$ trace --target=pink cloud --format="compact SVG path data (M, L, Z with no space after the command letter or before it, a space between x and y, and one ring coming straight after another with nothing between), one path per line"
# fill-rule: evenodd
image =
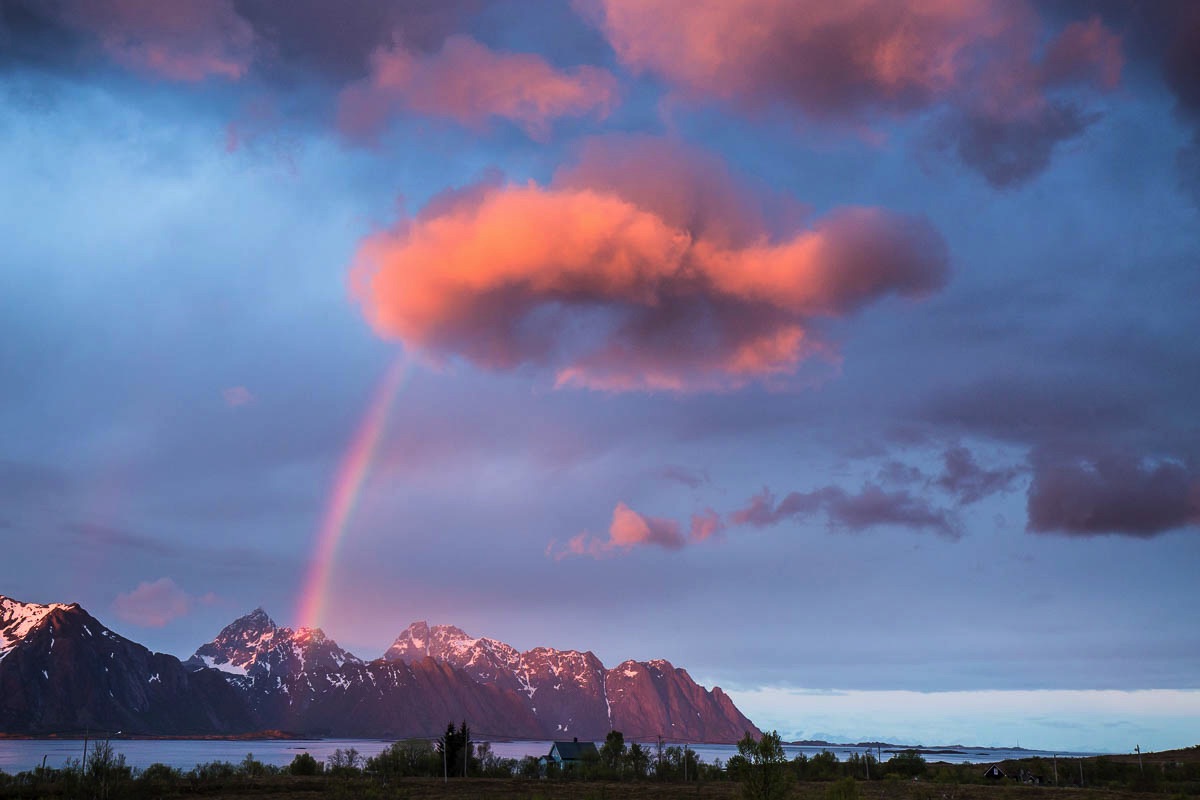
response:
M235 386L224 389L222 393L223 399L227 406L234 408L250 404L256 400L254 396L245 386Z
M948 271L945 244L925 220L870 208L840 208L806 226L773 235L767 220L744 213L737 219L718 213L723 201L705 190L733 185L705 159L681 160L665 169L677 185L660 191L649 178L615 177L620 168L639 172L641 140L626 142L633 154L594 189L587 165L563 172L551 186L483 183L439 197L418 214L361 242L353 273L354 290L375 330L435 359L458 356L485 368L503 370L529 363L552 368L556 385L610 390L712 390L794 373L804 359L832 353L817 331L817 319L847 315L889 294L921 298L944 284Z
M813 118L855 127L876 118L946 107L953 111L947 133L955 138L973 133L958 118L1012 130L987 134L1005 147L964 147L958 154L997 186L1025 179L1045 165L1041 153L1084 129L1091 118L1080 114L1067 125L1061 120L1071 106L1054 100L1048 93L1068 85L1106 91L1118 85L1123 61L1119 40L1096 19L1070 24L1044 47L1046 32L1032 6L1023 0L928 0L919 3L890 0L846 0L837 3L789 0L581 0L577 5L609 39L620 61L635 72L650 73L666 81L676 93L696 103L716 99L753 113L783 106ZM1014 148L1030 147L1031 155L1009 153Z
M692 515L689 536L690 540L694 542L701 542L719 535L725 528L725 522L718 513L711 509L706 509L702 512Z
M256 38L251 25L236 13L231 0L207 0L203 2L162 2L158 0L68 0L58 9L62 21L72 28L95 36L104 51L112 60L129 69L178 81L197 82L213 76L236 80L244 76L253 60Z
M623 502L618 502L613 512L607 538L594 537L585 532L572 537L562 549L556 549L553 541L547 551L557 560L573 556L587 556L598 558L627 553L637 547L652 545L669 550L678 550L686 545L687 541L678 524L672 520L642 515L630 508Z
M143 582L130 592L118 594L113 603L113 608L117 616L125 622L144 627L162 627L172 621L189 613L193 604L193 599L169 578L164 577L152 582Z
M545 139L555 118L594 115L603 119L617 100L616 79L605 70L585 65L561 71L536 54L496 52L467 36L457 35L447 39L439 52L428 55L415 54L399 45L375 51L370 77L343 89L339 101L338 126L344 134L353 138L372 140L379 134L392 114L403 112L445 117L469 126L480 126L493 118L510 120L535 139Z
M1043 85L1052 86L1068 84L1074 82L1091 84L1100 89L1111 90L1119 87L1124 63L1120 37L1109 31L1097 16L1088 20L1069 24L1048 46L1040 68Z

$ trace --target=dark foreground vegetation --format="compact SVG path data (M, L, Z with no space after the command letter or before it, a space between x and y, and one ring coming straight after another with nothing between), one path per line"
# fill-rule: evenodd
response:
M518 800L632 800L644 798L741 798L765 800L1129 800L1155 795L1178 799L1200 796L1200 746L1166 753L1077 759L1027 759L999 762L989 778L986 774L992 765L927 763L919 753L908 751L881 762L869 755L840 760L830 752L787 760L777 733L770 733L757 740L747 735L728 763L704 763L687 747L627 745L615 730L595 754L580 763L564 766L529 757L519 760L495 757L486 743L473 743L466 725L450 727L438 741L412 740L397 742L375 757L365 759L354 750L338 750L324 762L302 753L287 767L267 766L249 754L239 763L209 762L185 771L158 764L141 769L130 768L109 742L97 742L84 763L77 759L60 768L40 768L11 776L0 771L0 798L74 798L92 800L193 797L274 800L330 797L351 800L485 797Z

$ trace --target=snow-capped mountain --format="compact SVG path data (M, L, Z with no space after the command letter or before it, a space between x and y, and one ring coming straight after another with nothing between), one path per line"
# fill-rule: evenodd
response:
M225 627L213 641L201 646L185 664L198 671L210 667L224 672L226 680L241 693L260 727L332 735L393 737L432 735L442 730L449 720L470 719L477 730L511 730L514 736L539 736L541 731L535 719L516 697L481 682L448 664L422 658L412 664L379 660L368 663L344 650L319 629L280 627L260 608Z
M111 631L77 604L31 604L0 596L0 731L8 733L46 733L82 731L86 729L165 734L219 733L251 730L251 719L238 693L214 672L192 673L173 656L154 652Z
M478 736L532 738L577 737L601 740L612 727L631 737L734 742L746 731L758 732L719 689L706 690L665 661L626 662L609 671L593 653L542 647L523 652L495 639L471 637L454 626L411 625L381 659L366 661L342 649L319 629L280 627L260 608L234 621L184 663L116 634L76 604L31 605L0 596L0 733L65 733L89 729L160 735L240 733L276 729L316 735L394 737L438 735L450 721L467 720Z
M760 732L718 687L708 691L694 682L685 670L676 668L663 659L647 662L626 661L610 671L593 653L540 647L521 653L508 644L487 637L473 638L457 627L446 625L429 626L425 621L412 623L384 654L384 660L407 662L429 657L461 669L477 681L523 696L548 737L569 734L601 739L611 728L623 731L628 738L651 738L661 734L666 738L718 742L739 740L746 731Z
M336 672L348 663L361 665L362 661L341 648L319 628L300 628L296 630L278 627L262 608L258 608L225 627L214 640L200 647L186 663L193 667L203 666L210 667L235 675L246 676L252 671L268 674L293 674L314 670Z

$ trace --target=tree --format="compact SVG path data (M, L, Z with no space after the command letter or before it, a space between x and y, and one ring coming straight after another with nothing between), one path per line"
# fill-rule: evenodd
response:
M382 777L389 778L417 776L440 776L442 772L442 758L427 739L409 739L395 742L376 756L368 759L366 763L367 770Z
M896 754L883 765L884 769L887 773L899 774L908 777L916 777L924 774L926 770L926 761L916 750L906 750Z
M776 730L763 735L757 742L749 732L738 744L739 755L742 760L736 767L741 777L744 796L753 800L773 800L784 797L788 791L791 775L787 767L787 760L783 750L781 738Z
M349 748L345 750L338 748L327 758L327 771L333 774L351 774L359 771L363 765L364 760L360 753L354 748Z
M604 743L600 749L600 760L605 769L614 776L619 776L622 770L626 749L622 732L611 730L607 735Z
M805 770L805 780L834 780L841 776L841 770L837 755L827 750L823 751L809 758Z
M312 755L306 752L303 752L296 755L288 768L288 772L293 775L304 776L309 776L318 774L321 770L321 766Z
M469 764L471 754L470 739L470 731L464 720L457 731L452 722L448 724L446 731L443 735L435 744L435 750L444 756L444 769L446 774L450 776L465 775Z
M103 742L97 741L92 751L87 758L85 778L94 788L95 796L101 800L107 800L118 785L130 779L132 770L126 765L125 756L116 752L107 740Z
M640 779L645 778L649 770L650 760L650 753L639 743L635 742L630 745L625 761L625 765L628 772L636 779Z

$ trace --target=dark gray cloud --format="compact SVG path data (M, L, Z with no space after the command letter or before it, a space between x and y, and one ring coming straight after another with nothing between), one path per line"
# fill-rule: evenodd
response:
M268 74L292 80L306 73L321 75L339 83L364 78L369 72L371 56L377 49L397 44L416 51L433 51L450 34L462 28L470 17L484 5L483 0L349 0L333 4L319 0L295 0L286 4L268 0L235 0L235 8L253 27L263 44L263 54L260 58L261 68Z
M1020 467L1005 467L989 469L980 466L966 447L958 446L947 449L943 455L943 470L936 480L935 484L955 496L960 503L967 504L973 503L993 494L1010 488L1022 471Z
M1155 463L1128 453L1112 452L1098 454L1062 453L1041 449L1032 456L1034 471L1028 497L1028 530L1037 533L1059 533L1075 536L1092 536L1110 534L1148 538L1170 531L1200 525L1200 472L1180 463L1169 461Z
M979 172L993 187L1008 188L1025 183L1046 169L1057 145L1077 137L1100 118L1099 113L1087 113L1067 103L1053 103L1027 119L1009 120L970 111L949 122L942 134L963 162Z
M0 497L9 502L21 500L31 500L42 501L62 496L72 489L73 483L68 475L61 469L41 464L4 460L0 459Z
M176 558L184 554L185 549L173 541L153 538L118 528L93 522L72 521L63 524L62 528L71 544L77 546L106 549L115 548L128 551L135 557L142 555Z
M710 478L705 470L699 470L676 464L667 464L657 471L658 476L665 480L681 484L690 488L696 489L710 482Z
M728 515L729 523L759 527L772 526L793 518L804 518L823 512L831 529L856 532L875 527L894 526L936 533L953 539L961 535L961 524L948 512L934 507L926 500L907 491L888 491L875 484L867 484L857 493L850 493L838 486L827 486L808 492L791 492L777 503L772 493L766 489L751 498L746 506Z

